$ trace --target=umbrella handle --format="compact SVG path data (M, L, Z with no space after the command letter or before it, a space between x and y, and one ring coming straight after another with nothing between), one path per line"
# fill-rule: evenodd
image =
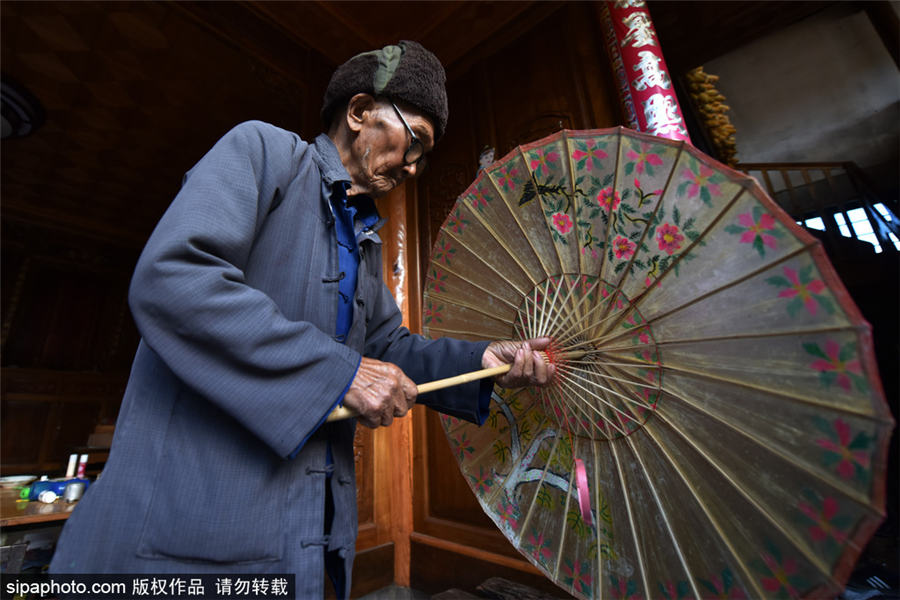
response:
M417 393L421 394L462 384L481 379L503 374L509 371L513 365L507 364L495 367L483 369L466 373L452 377L433 381L417 386ZM357 416L356 412L342 405L335 408L329 415L326 421L331 422L345 419Z

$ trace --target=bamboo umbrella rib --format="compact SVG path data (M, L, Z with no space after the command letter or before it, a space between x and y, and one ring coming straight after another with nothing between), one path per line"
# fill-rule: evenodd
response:
M561 380L558 387L555 385L551 392L559 395L561 400L563 409L562 411L564 415L569 411L576 409L578 413L585 418L590 419L592 415L586 411L581 403L574 403L566 402L565 398L562 397L562 391L558 388L563 387L578 396L570 382L563 380ZM591 432L580 421L576 421L580 429L584 431L585 435L589 435ZM589 404L589 407L599 414L601 414L594 406Z
M521 239L525 240L546 274L550 272L541 254L531 241L526 229L521 222L514 207L509 204L506 199L506 195L501 191L493 177L491 172L487 172L486 175L488 180L496 192L497 197L502 200L505 207L521 232ZM516 148L521 158L522 154L521 147ZM532 280L532 284L536 284L536 281ZM530 169L528 169L529 173L530 176Z
M569 377L570 381L575 378L590 384L602 390L624 399L633 404L637 404L645 408L652 408L648 405L645 405L636 400L630 398L603 385L598 381L585 377L580 374L576 373ZM607 405L607 401L589 389L576 383L572 382L576 386L584 391L590 396L595 397L603 403ZM611 405L608 405L614 410L619 413L625 415L625 413ZM595 373L598 378L605 378L605 374ZM568 375L567 371L562 372Z
M566 155L565 159L568 167L569 183L571 191L572 189L573 198L577 197L576 191L575 174L575 169L573 156L573 149L571 145L572 140L568 135L567 130L563 130L562 135L563 147ZM583 257L584 255L580 252L576 253L578 264L578 270L581 274L585 272ZM580 243L578 219L573 219L575 236L576 243ZM577 216L578 212L577 205L577 201L575 201L575 215Z
M608 373L604 373L597 375L605 380L610 380L634 386L653 389L659 389L660 385L652 385L633 380L624 379L615 377ZM596 373L586 369L576 368L571 370L586 373ZM648 404L642 404L638 401L631 400L632 402L640 405L646 408L653 408ZM590 381L589 379L583 378L584 381Z
M523 148L520 144L517 149L528 173L535 190L535 198L546 223L546 216L543 209L543 195L538 192L539 188L539 184L535 178L534 173L530 167ZM547 264L541 259L541 263L544 268L545 273L548 277L555 272L562 272L563 261L556 243L551 234L550 240L557 259L558 269L548 268ZM512 207L507 204L508 208L513 212ZM535 248L535 254L541 257ZM547 230L550 231L549 225Z
M831 333L847 331L863 332L867 330L866 326L849 323L847 325L815 328L798 328L791 330L764 332L742 333L733 333L725 335L659 340L655 338L655 345L659 347L681 344L713 342L719 342L733 340L761 339L781 337L792 337L798 334L807 335L822 333ZM603 344L602 350L606 352L617 350L625 350L643 347L646 345L634 345L612 346L604 345L610 341L631 335L641 327L623 333L612 338L599 340L589 340L598 345Z
M475 282L463 275L455 271L453 268L446 264L441 264L441 270L445 271L453 276L503 303L511 307L512 309L516 310L520 308L504 298L497 295L495 290L490 290ZM508 284L519 292L519 290L511 283Z
M740 429L716 413L691 400L686 396L671 389L664 387L663 391L670 396L680 401L717 422L766 451L777 456L781 460L791 465L796 469L819 481L861 505L866 506L867 500L864 495L855 490L843 486L842 482L833 479L801 462L788 452L770 444L765 440L745 430ZM656 413L660 415L672 429L678 432L681 437L687 439L691 437L672 421L668 416L664 403L660 403Z
M497 315L489 312L483 308L484 304L480 306L475 303L466 302L460 299L454 298L438 292L430 291L428 293L429 298L439 300L450 306L454 306L464 308L480 314L491 319L509 326L513 325L514 319Z
M519 540L521 544L521 536L527 531L527 527L530 523L531 517L535 510L534 510L541 488L544 484L552 459L556 452L561 439L558 433L554 437L553 445L542 469L541 476L538 482L524 519L520 532Z
M553 293L553 302L550 303L551 311L557 315L562 311L563 307L557 302L559 298L559 293L565 283L565 275L560 275L561 279L560 284L556 286L556 289ZM548 315L546 310L541 310L541 325L538 329L542 334L546 333L551 328L551 324L557 320L554 316L552 321L548 322L545 320ZM546 304L550 284L550 280L547 278L547 288L544 292L544 301Z
M596 513L595 526L597 549L596 560L597 558L597 587L600 592L600 597L596 600L603 600L603 556L601 539L600 516L601 501L600 492L601 488L599 474L601 470L600 464L599 453L596 443L592 444L594 461L593 480L594 484L592 489L594 499L593 506L597 508Z
M484 331L474 331L459 329L451 329L439 326L440 325L430 325L426 325L429 333L439 332L450 337L455 337L468 336L468 339L485 340L485 335Z
M640 240L636 243L636 248L641 248L644 244L647 235L650 228L650 224L655 218L663 204L663 200L668 189L685 145L682 141L679 147L664 185L651 215L643 229ZM614 298L617 294L621 293L623 284L630 274L632 266L637 257L640 252L635 251L631 256L626 266L622 269L622 273L616 286L615 291L611 296Z
M603 317L598 321L593 322L586 326L579 328L579 324L573 323L569 328L564 331L564 336L556 341L561 345L565 345L568 341L577 337L580 332L587 329L593 329L598 327L611 318L619 313L610 313ZM606 301L595 304L583 317L586 318L600 312L606 313L605 308L614 303L614 296L610 296Z
M570 336L568 332L585 330L596 325L590 323L585 325L584 322L591 313L596 310L596 306L586 313L581 313L581 307L599 285L601 281L598 277L586 292L573 304L571 298L578 285L577 280L572 283L565 301L559 311L559 317L552 322L550 329L555 331L556 343L560 346L566 346L568 341L578 334ZM560 322L559 329L557 329L557 322Z
M675 534L668 512L662 502L659 494L654 484L654 480L634 442L631 437L627 437L626 442L630 447L637 463L640 467L645 476L644 479L647 483L659 514L671 541L672 546L678 559L683 569L695 598L704 598L696 586L695 577L688 565L687 560Z
M603 405L615 412L623 415L627 415L608 401L597 394L581 385L570 380L562 380L561 385L574 392L577 397L579 394L575 388L579 389L598 400ZM572 403L566 405L570 408L577 408L587 419L593 416L582 408L582 403ZM605 421L618 431L623 436L628 435L625 431L616 426L611 420L607 419ZM597 415L604 416L593 404L586 403ZM609 391L608 389L596 384L599 388ZM588 429L585 433L591 433Z
M761 514L768 523L793 545L806 560L827 576L828 580L836 587L839 587L829 571L828 565L823 564L822 560L810 551L808 547L798 540L794 533L788 530L773 517L767 506L763 505L759 500L752 496L720 465L690 436L685 435L679 428L673 427L671 422L661 410L656 410L657 414L661 421L665 422L702 456L706 463L716 471L730 484L732 488Z
M565 543L568 527L562 527L561 532L559 546L557 550L556 564L553 573L554 580L558 579L559 570L563 555L563 550ZM568 515L569 506L572 496L572 492L575 487L574 484L575 470L574 468L569 471L569 479L568 486L563 514Z
M643 428L647 433L662 450L664 455L690 492L696 504L704 514L718 535L720 540L726 547L744 575L743 579L754 588L756 594L750 597L762 598L766 596L747 566L720 524L711 513L705 503L701 498L697 489L677 462L665 448L658 438L652 427Z
M553 330L557 321L565 314L568 320L569 314L565 310L571 296L574 286L568 287L565 298L562 302L558 302L559 295L564 285L566 285L566 275L560 275L560 283L556 287L554 294L554 299L551 305L552 309L551 311L550 320L546 322L541 329L541 333L545 334L549 331Z
M601 262L596 274L602 277L606 265L610 235L614 214L611 208L607 215L606 231L603 240L605 245L601 257ZM622 152L623 142L623 129L619 128L616 135L617 139L615 166L613 172L613 179L611 183L611 189L616 191L618 182L619 170L619 166Z
M519 294L524 296L527 293L514 283L515 282L488 262L478 258L481 263L486 266L497 275L500 279L516 289ZM471 248L463 239L448 229L444 229L444 234L451 238L462 247L466 249L472 256L479 256L475 249ZM533 279L528 271L518 260L514 255L510 254L516 265L527 279L533 283ZM509 254L509 249L503 245L504 250Z
M633 307L638 308L657 286L669 273L674 271L676 266L686 258L690 253L717 224L747 190L746 186L742 186L731 200L724 204L719 212L699 236L688 245L678 256L650 285L645 287L631 302ZM635 251L627 268L629 271L638 253ZM614 323L609 329L614 329L618 323ZM625 280L625 276L623 276L620 282ZM662 194L659 200L662 201Z
M809 405L851 415L873 421L881 421L882 419L879 415L852 409L844 404L831 404L820 402L815 399L785 392L725 377L712 375L683 367L676 367L666 363L661 367L665 370L692 375L701 378L733 385L742 388L766 393L771 395L789 399Z
M683 304L675 307L661 314L654 315L647 319L648 323L655 323L708 298L738 285L797 256L806 252L818 244L817 242L800 246L776 259L771 261L732 281L698 296ZM652 284L632 302L632 306L637 309L657 286ZM663 275L669 272L674 268L674 264L669 266ZM613 331L618 322L608 329ZM678 257L687 255L688 249ZM657 281L661 280L662 276Z
M617 443L610 443L609 445L615 463L625 504L626 513L631 531L635 555L637 559L641 582L644 589L644 597L649 598L653 597L647 579L647 574L644 562L644 558L639 545L639 536L635 519L635 513L628 493L629 487L626 480L624 470L619 456Z

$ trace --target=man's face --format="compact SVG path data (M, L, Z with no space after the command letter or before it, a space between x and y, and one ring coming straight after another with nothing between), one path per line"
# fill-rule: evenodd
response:
M360 119L358 133L352 145L347 168L352 180L351 194L366 194L376 197L384 195L408 178L414 176L421 171L423 163L406 165L405 156L413 141L403 119L424 147L426 153L433 148L434 129L429 119L412 107L396 102L397 109L388 101L378 100Z

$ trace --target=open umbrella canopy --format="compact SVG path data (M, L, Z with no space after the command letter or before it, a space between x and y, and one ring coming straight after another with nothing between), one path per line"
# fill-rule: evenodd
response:
M490 417L482 428L445 416L442 421L462 472L482 506L516 548L553 581L580 598L751 598L820 596L839 593L862 547L883 518L887 444L893 424L877 375L869 329L831 267L818 241L801 230L752 179L712 160L689 145L620 129L562 132L518 148L482 172L457 201L437 237L425 287L425 328L428 335L483 339L553 338L549 356L559 367L554 385L539 389L495 390Z

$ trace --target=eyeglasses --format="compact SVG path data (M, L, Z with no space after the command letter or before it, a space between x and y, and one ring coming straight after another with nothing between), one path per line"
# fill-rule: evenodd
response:
M390 102L408 132L411 139L410 144L404 155L404 163L407 165L417 165L424 159L425 155L424 146L421 141L416 135L394 102Z

